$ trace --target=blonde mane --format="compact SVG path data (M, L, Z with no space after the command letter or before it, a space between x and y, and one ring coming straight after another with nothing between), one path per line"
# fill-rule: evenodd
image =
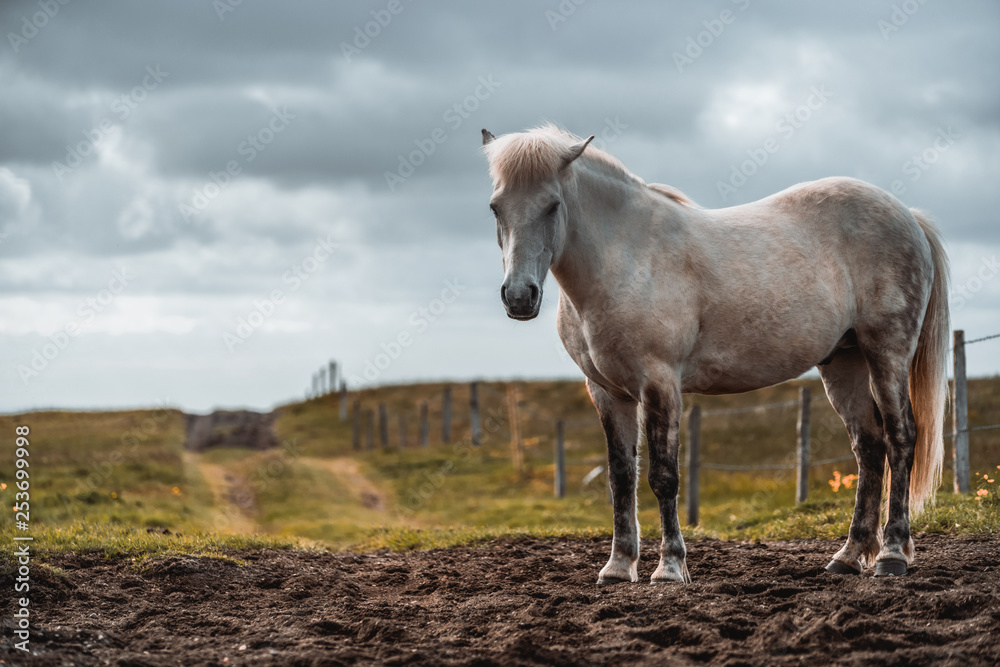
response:
M648 185L649 188L667 197L680 204L693 208L702 208L682 192L675 187L663 184L654 183Z
M551 124L547 124L524 132L502 135L484 146L483 150L489 161L490 174L494 182L515 187L533 184L552 178L572 154L572 148L584 140ZM590 158L613 168L623 175L640 180L634 175L616 158L589 144L580 158Z

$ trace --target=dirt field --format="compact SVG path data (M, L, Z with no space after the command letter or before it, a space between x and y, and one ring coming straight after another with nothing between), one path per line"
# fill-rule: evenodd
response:
M831 575L821 569L837 545L819 540L753 545L708 540L689 543L689 567L695 583L685 586L652 586L644 582L599 588L593 582L609 550L609 540L514 540L479 547L423 552L352 555L267 552L238 554L246 566L216 559L165 557L140 570L128 561L110 562L98 557L61 557L52 563L66 572L63 578L36 566L32 581L34 657L12 651L9 595L4 595L0 656L5 664L45 665L440 664L465 665L568 664L831 664L866 665L913 664L994 665L1000 663L1000 536L956 537L920 536L917 561L907 578L890 580ZM655 565L654 544L644 542L640 576L648 577ZM0 584L8 592L13 584L7 577Z

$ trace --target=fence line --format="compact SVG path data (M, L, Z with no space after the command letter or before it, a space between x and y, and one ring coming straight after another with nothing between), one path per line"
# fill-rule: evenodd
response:
M505 403L511 425L507 428L511 431L512 463L523 472L523 455L520 448L521 436L519 428L512 425L520 420L517 413L522 411L538 419L558 426L561 421L563 429L575 425L600 426L597 417L571 420L561 420L542 413L526 405L521 405L516 396L506 393L502 393L483 383L477 383L478 390L483 394L487 394ZM729 464L700 460L697 465L702 469L732 472L747 472L767 470L797 470L801 471L829 464L856 460L853 454L799 463L781 463L746 465ZM799 400L775 402L743 408L712 410L701 410L701 416L757 413L769 410L804 405L801 396ZM426 447L428 439L429 424L426 415L426 400L417 407L421 411L419 444ZM1000 424L967 427L966 432L986 431L1000 428ZM408 441L402 424L407 420L400 414L401 423L399 441L400 447L406 447ZM566 466L589 465L598 461L591 459L582 460L564 460ZM451 387L446 385L442 393L442 403L450 408ZM360 417L355 422L356 435L354 439L359 445L362 438ZM809 404L825 400L825 395L809 396ZM355 411L361 416L361 399L355 399ZM948 439L955 437L952 432L944 435ZM379 413L386 408L379 404ZM472 406L470 400L470 418Z
M695 403L688 415L687 439L689 488L697 495L699 469L726 471L798 470L796 498L800 503L808 496L808 472L810 468L854 460L854 454L809 461L810 406L817 401L827 402L824 392L812 397L807 387L802 387L798 400L779 401L744 407L703 409ZM700 429L702 417L755 414L792 407L799 406L796 443L797 463L740 465L703 461L700 457ZM512 463L520 478L524 463L522 443L526 423L518 414L553 425L555 477L553 481L557 497L564 497L566 490L566 465L578 465L583 461L567 461L565 457L565 429L580 426L601 428L598 414L585 418L565 419L519 403L515 384L508 382L504 393L484 383L472 382L469 386L469 423L472 445L480 445L482 438L481 399L488 395L496 399L507 411L507 429L510 433ZM377 412L369 407L362 408L361 394L356 390L349 396L341 365L332 360L313 375L310 399L335 394L331 402L335 413L338 405L340 420L352 422L352 445L355 450L374 450L377 439L384 450L390 448L388 407L383 403L377 404ZM968 425L967 382L965 371L965 346L1000 339L1000 333L964 341L964 331L955 330L952 350L954 354L953 391L953 429L943 437L952 441L956 492L965 493L969 487L969 442L971 433L999 429L1000 424L973 426ZM399 449L415 442L422 447L429 445L428 401L422 401L414 410L415 422L408 419L408 414L397 413ZM445 384L441 397L441 441L448 444L452 438L452 385ZM491 409L486 415L486 423L491 433L496 431L496 414ZM419 424L415 440L408 439L409 423ZM692 524L697 522L697 499L689 499L695 506Z

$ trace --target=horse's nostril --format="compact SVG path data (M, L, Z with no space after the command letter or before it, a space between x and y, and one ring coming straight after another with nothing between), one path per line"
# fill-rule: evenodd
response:
M532 306L537 302L539 294L539 288L533 284L529 286L530 292L530 303Z
M509 305L507 299L506 291L507 291L506 285L502 285L501 288L501 299L503 304L505 305Z

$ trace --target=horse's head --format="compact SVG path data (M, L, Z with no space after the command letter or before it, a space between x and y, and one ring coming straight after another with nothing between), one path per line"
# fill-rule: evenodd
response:
M566 237L567 209L564 199L564 178L571 163L582 154L593 138L571 142L561 133L544 128L527 133L504 135L498 139L486 130L482 130L484 149L489 159L494 188L489 207L496 218L497 238L501 250L505 275L501 288L501 298L510 319L531 320L539 314L542 297L542 285L550 267L559 257Z

